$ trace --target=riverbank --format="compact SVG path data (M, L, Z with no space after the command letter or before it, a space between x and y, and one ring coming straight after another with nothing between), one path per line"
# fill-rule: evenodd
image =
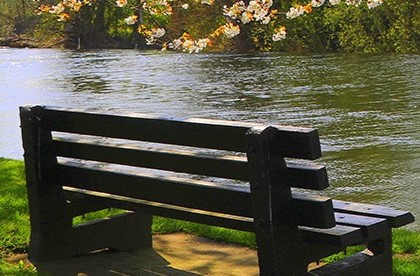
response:
M0 37L0 47L15 48L63 48L64 43L66 39L61 37L56 37L46 40L39 40L27 35L14 35L12 36L4 37Z
M242 275L240 274L221 274L210 269L213 265L216 270L216 264L228 266L220 271L234 271L249 266L246 272L256 269L255 241L252 234L182 222L160 218L154 220L153 230L155 234L155 250L146 254L152 254L163 269L181 270L185 274L169 274L173 275ZM0 275L40 275L42 271L37 271L25 258L27 251L30 231L24 175L24 165L22 161L0 158L0 226ZM415 275L420 269L420 232L414 232L403 229L398 229L393 232L394 242L393 246L395 275ZM122 253L118 255L98 255L100 261L104 257L113 263L121 263L127 266L128 256L134 257L138 261L137 253L133 255ZM75 262L76 268L87 259L71 260L58 262L60 270L71 262ZM83 218L79 218L79 222L92 219L102 214L94 214ZM179 232L194 234L194 236L189 236L174 234L160 236L156 234L178 233ZM340 254L324 260L327 262L345 256ZM193 260L199 262L193 267L184 267ZM88 258L88 263L94 266L96 262ZM350 254L358 248L350 248L347 253ZM203 239L196 236L205 236L212 239ZM241 261L237 256L243 256L245 261ZM246 258L243 252L248 252ZM229 258L233 258L231 262Z

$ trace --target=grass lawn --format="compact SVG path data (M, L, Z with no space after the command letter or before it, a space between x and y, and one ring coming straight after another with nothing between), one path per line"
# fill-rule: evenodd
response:
M24 253L27 251L30 232L29 217L27 205L26 192L24 176L24 165L22 161L0 158L0 271L0 275L38 275L36 269L29 264L27 264L22 261L12 263L7 261L9 256ZM153 231L156 233L167 233L181 231L211 238L222 241L245 245L251 247L255 247L255 240L253 234L232 230L215 227L211 227L197 224L177 221L163 218L154 218ZM396 229L393 233L394 271L395 275L419 275L420 267L420 232L414 232L403 229ZM81 217L75 219L75 223L80 223L86 220L92 219L101 214L95 214ZM332 261L338 258L342 258L345 254L338 254L329 258L325 261ZM359 249L357 247L348 249L348 255Z

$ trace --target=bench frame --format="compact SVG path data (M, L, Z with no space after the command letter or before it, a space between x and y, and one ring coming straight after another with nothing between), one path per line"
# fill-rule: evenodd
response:
M156 215L253 232L256 236L260 275L306 275L309 263L344 250L347 246L355 244L366 244L366 251L311 271L309 275L392 275L391 228L405 225L415 220L410 213L380 206L337 201L315 195L308 195L294 192L290 186L320 190L328 186L325 167L289 164L285 157L300 158L314 160L321 156L318 133L315 129L278 126L264 126L257 124L197 119L179 120L167 119L145 115L119 116L41 106L27 106L20 109L31 227L29 255L32 261L37 262L79 255L99 249L110 248L123 251L152 246L151 229L152 215ZM59 162L58 157L83 158L86 152L97 161L139 166L138 156L143 156L150 167L160 169L161 163L167 163L176 172L200 172L204 175L211 175L249 181L250 188L233 187L227 188L219 184L203 184L199 181L180 183L172 179L158 176L137 176L121 174L114 169L98 170L76 164L68 165ZM112 145L83 144L78 141L65 141L55 138L53 131L92 135L131 139L225 150L233 150L246 153L246 158L224 157L213 158L196 153L192 154L144 151ZM111 207L130 210L122 215L74 227L71 222L75 216ZM154 194L133 185L145 180L156 182L159 188ZM170 192L181 197L184 192L192 202L184 202L165 195ZM208 204L192 200L204 192L206 193ZM194 162L211 162L212 166L195 167ZM173 202L186 205L177 207ZM125 186L115 187L115 182ZM156 202L157 198L162 198L163 202ZM225 137L225 132L232 136Z

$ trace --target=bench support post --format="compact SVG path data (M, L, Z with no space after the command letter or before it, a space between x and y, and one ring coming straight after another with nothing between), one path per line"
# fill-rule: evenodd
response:
M277 129L272 127L266 128L253 128L247 134L247 155L251 173L250 181L251 189L251 196L254 219L255 232L258 249L258 255L260 271L260 275L306 275L307 269L306 257L302 255L302 245L299 240L298 228L293 214L291 190L285 183L286 164L283 157L275 149L274 144L275 136L279 134Z
M52 153L50 145L52 141L51 134L42 107L38 106L34 107L23 107L20 111L25 164L26 170L26 178L30 216L31 230L29 254L30 258L34 260L46 260L58 256L62 256L66 249L63 245L71 231L72 225L71 218L66 215L66 201L61 187L55 183L53 175L53 169L57 162L56 158Z
M344 259L321 267L310 271L310 275L317 276L329 275L346 276L360 275L379 276L393 276L392 255L392 233L391 228L386 225L375 237L371 237L371 239L367 244L367 249Z
M117 217L91 223L78 227L72 225L71 205L66 198L56 169L57 162L52 145L52 135L43 107L39 106L23 107L20 110L23 143L26 172L26 177L31 229L29 256L32 262L40 262L55 259L64 258L87 253L94 250L108 248L120 250L131 250L143 247L151 247L152 240L151 235L151 226L152 216L139 213L130 213Z

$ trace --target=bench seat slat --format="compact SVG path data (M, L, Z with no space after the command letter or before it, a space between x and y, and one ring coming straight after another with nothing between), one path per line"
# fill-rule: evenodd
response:
M60 138L53 142L55 152L58 156L72 158L112 163L156 169L195 174L246 181L249 181L249 171L246 157L226 155L227 156L218 156L201 153L197 151L187 151L160 149L153 149L136 146L136 147L113 143L93 144L95 141L68 140ZM320 165L306 164L288 161L287 166L288 184L292 187L319 190L325 189L329 185L325 167Z
M335 217L338 225L343 225L356 227L360 227L362 231L364 237L372 239L382 235L384 230L388 229L388 224L386 219L372 217L357 215L348 214L336 212Z
M72 110L46 107L45 113L52 131L57 131L108 137L162 143L242 152L246 152L245 134L251 128L260 124L213 120L196 119L178 120L147 115L131 114L125 118L121 115L112 115L89 113L84 113L80 110ZM294 158L315 159L321 157L321 152L318 133L317 129L283 126L276 126L280 130L276 138L281 146L278 150L286 157Z
M215 226L224 227L250 232L254 232L253 218L236 216L210 212L165 204L152 202L134 198L121 196L100 192L92 191L64 186L64 190L67 196L79 196L82 194L91 199L101 198L101 201L108 203L110 207L142 212L170 218L190 221L198 223L202 223ZM299 231L303 242L310 243L325 244L338 247L343 247L362 242L361 228L338 225L332 228L322 229L309 227L299 226Z
M78 188L84 188L95 191L130 197L180 206L247 217L252 217L252 210L249 186L241 185L227 185L197 180L153 175L143 173L133 174L118 173L109 171L105 168L91 168L87 165L74 164L70 165L59 165L58 168L62 185ZM323 228L333 227L335 224L331 199L326 197L318 196L302 195L298 193L293 193L293 201L297 218L297 222L301 225ZM172 193L162 193L163 187ZM213 200L202 200L203 195ZM189 198L188 202L184 198Z
M336 226L328 229L323 229L308 227L300 226L299 229L303 231L302 238L303 241L314 241L321 244L328 244L334 246L344 247L356 244L361 244L364 240L361 229L357 227L346 226L337 224Z
M345 213L358 215L369 216L387 219L390 226L395 228L403 226L410 223L414 221L414 216L409 212L398 210L392 208L376 205L350 202L338 200L333 200L333 204L335 211Z

